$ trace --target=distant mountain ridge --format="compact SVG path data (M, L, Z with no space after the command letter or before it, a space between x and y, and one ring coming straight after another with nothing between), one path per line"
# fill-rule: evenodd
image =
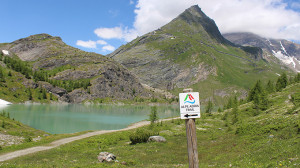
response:
M23 96L24 100L29 98L34 90L34 99L40 99L39 94L46 90L48 94L53 93L61 102L80 103L87 101L118 100L136 100L150 99L154 101L158 95L167 98L174 98L170 92L176 95L184 88L190 87L201 93L202 103L213 99L216 104L223 104L226 98L234 94L245 99L248 90L256 80L275 80L283 72L289 73L289 69L284 64L278 64L279 60L272 54L267 54L259 47L237 45L223 37L214 21L203 13L199 6L192 6L170 22L155 31L145 34L122 46L109 55L105 56L95 53L85 52L67 45L60 38L44 34L33 35L13 42L0 44L0 50L5 58L1 57L0 68L4 69L4 76L9 76L5 83L0 84L0 88L5 88L5 93L0 91L0 96L6 96L13 91L17 92L13 99L20 97L24 94L28 94L27 98ZM9 67L5 62L6 56L15 59L18 64L24 66L32 72L27 73ZM13 86L14 81L17 86Z
M60 37L54 37L47 34L36 34L10 43L0 44L0 51L6 51L10 54L4 56L17 60L21 60L20 64L26 65L30 69L25 78L25 75L20 80L24 85L19 87L9 86L9 89L17 90L20 89L20 95L23 89L23 88L32 89L44 88L48 92L53 94L58 97L60 101L71 103L80 103L91 100L110 98L119 100L128 99L133 99L137 96L145 98L151 98L153 95L141 85L138 78L121 65L113 60L102 55L94 53L85 52L67 45L62 41ZM7 65L5 65L5 60L1 56L0 65L10 71L14 71L14 69L8 69ZM88 86L81 87L80 84L89 82ZM66 86L63 88L59 85ZM23 75L19 74L20 78ZM12 80L15 80L12 75ZM16 72L12 74L18 74Z
M228 33L223 36L233 43L238 44L244 46L253 46L262 48L263 50L269 54L273 55L279 59L285 64L289 66L292 69L297 72L300 72L300 44L295 43L287 40L281 39L270 39L262 37L252 33Z

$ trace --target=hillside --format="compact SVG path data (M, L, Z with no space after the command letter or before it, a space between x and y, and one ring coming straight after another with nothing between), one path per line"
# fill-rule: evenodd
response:
M229 34L224 34L224 37L229 40L233 43L244 46L252 46L262 48L265 53L266 59L272 55L273 55L283 62L282 63L287 65L293 70L296 72L300 72L300 44L295 43L287 40L281 39L270 39L266 38L250 33L227 33Z
M299 157L300 153L299 148L300 128L299 117L300 83L293 83L281 91L270 94L268 98L271 104L267 109L256 114L252 113L253 109L253 102L247 103L237 106L237 113L232 109L225 110L224 112L214 112L211 114L202 113L201 118L196 120L196 126L197 142L199 158L199 167L299 167L300 163ZM135 167L162 167L167 168L182 167L188 167L188 163L186 139L186 133L184 120L179 119L175 119L168 122L161 122L150 127L149 126L131 131L124 131L96 136L76 141L58 148L18 158L1 163L8 167L12 166L23 167L30 165L30 167ZM152 131L166 138L167 142L161 143L154 142L144 143L130 144L130 137L135 134L144 135ZM96 156L103 151L113 153L117 158L118 162L108 163L99 163Z
M198 6L192 6L170 22L159 29L139 37L127 44L121 47L108 56L119 62L140 78L141 82L153 87L171 91L176 94L182 90L182 88L190 87L199 92L202 100L214 99L217 104L222 104L223 99L235 92L239 93L241 97L245 96L245 92L258 79L275 79L278 74L288 69L284 66L273 62L269 62L263 58L261 49L256 47L237 47L232 43L225 39L220 33L214 21L204 14Z
M13 102L23 102L27 101L44 102L56 101L57 99L62 102L75 103L79 103L91 100L94 101L103 101L103 99L120 100L131 100L136 97L147 98L153 97L153 95L143 87L135 76L124 67L113 60L102 55L94 53L85 52L67 45L62 41L60 37L53 37L47 34L37 34L10 43L0 44L1 57L0 62L3 79L1 82L1 90L0 94L1 98ZM11 91L15 92L11 96ZM39 92L44 95L39 95Z

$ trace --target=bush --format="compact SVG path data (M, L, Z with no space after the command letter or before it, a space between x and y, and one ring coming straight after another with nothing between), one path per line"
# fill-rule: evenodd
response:
M138 129L129 136L131 143L132 144L142 143L147 142L149 137L154 135L158 135L158 133L155 133L155 132L151 130L142 129Z
M151 123L151 125L155 123L158 119L157 108L158 107L154 106L152 108L151 106L151 111L149 117L149 119Z
M30 137L25 138L25 142L32 142L33 138L32 140L32 137L28 136Z

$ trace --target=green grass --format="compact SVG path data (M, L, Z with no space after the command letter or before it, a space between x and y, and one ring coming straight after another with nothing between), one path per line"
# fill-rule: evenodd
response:
M299 167L300 163L300 145L299 141L300 135L299 128L299 108L293 108L293 104L289 101L289 95L299 92L300 83L289 86L281 92L272 94L269 98L273 105L267 110L262 112L258 115L254 116L249 111L253 103L249 103L239 106L239 123L231 124L232 115L230 110L220 113L214 112L212 116L202 114L202 118L196 120L197 134L197 139L199 158L199 167L244 167L248 168L267 167ZM129 139L130 135L134 130L114 133L96 136L82 140L76 141L54 149L18 158L2 163L1 167L156 167L170 168L177 167L188 167L188 163L184 120L179 119L161 123L153 128L168 140L164 143L140 143L132 146ZM119 162L115 163L99 163L97 160L97 155L104 151L110 152L116 155ZM225 113L229 114L227 120L223 120ZM144 129L151 129L148 125Z
M29 100L29 94L28 90L30 89L32 93L32 101L43 103L49 103L51 102L50 97L50 93L46 93L47 97L46 99L42 98L42 96L39 88L33 88L27 87L24 84L25 81L30 81L28 82L29 84L27 85L33 85L33 82L25 78L25 76L19 73L12 70L8 70L4 68L2 68L5 79L5 82L0 82L0 98L13 103L24 103L24 102ZM54 102L57 98L54 95L52 97ZM9 76L9 71L13 75Z

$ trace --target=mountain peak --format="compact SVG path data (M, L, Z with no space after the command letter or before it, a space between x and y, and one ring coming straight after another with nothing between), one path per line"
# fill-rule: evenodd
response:
M31 35L31 36L17 40L12 43L16 44L25 42L40 41L46 40L48 39L52 39L57 41L62 42L62 39L59 37L55 37L45 33L43 33L41 34Z
M222 36L216 24L213 19L209 18L201 9L198 5L194 5L187 9L172 21L168 24L171 24L170 26L174 28L173 24L172 26L172 22L180 21L180 20L185 22L192 27L195 27L191 30L195 31L190 33L204 33L208 35L208 37L212 39L218 41L216 42L227 44L232 44ZM203 30L204 28L204 32Z
M205 15L206 14L202 12L201 8L197 5L194 5L190 7L191 8L186 9L184 13L189 13L195 16L200 17L208 17Z
M187 22L190 23L194 23L192 22L198 23L202 20L204 19L207 20L214 21L208 17L201 9L198 5L194 5L187 9L176 18L175 17L175 21L177 19L182 19Z

